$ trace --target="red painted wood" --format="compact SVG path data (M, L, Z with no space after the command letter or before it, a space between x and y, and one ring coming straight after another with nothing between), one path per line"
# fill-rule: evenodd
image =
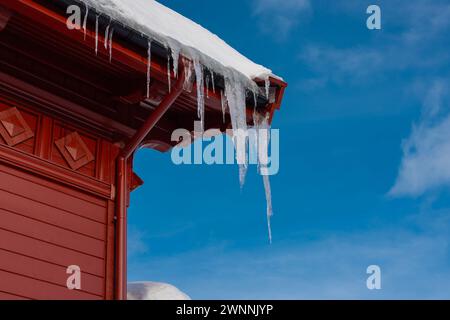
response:
M66 267L72 265L76 262L80 267L81 269L90 274L97 275L103 277L105 273L105 263L103 259L98 258L75 251L57 246L6 230L0 228L0 249L14 252L29 257Z
M49 205L37 202L12 193L6 190L0 190L1 200L0 208L8 208L8 210L29 218L68 230L93 238L104 241L106 240L106 231L105 224L94 221L69 212L60 210Z
M58 285L21 275L0 270L0 287L4 291L14 295L19 295L25 297L42 300L99 300L103 298L102 296L76 290L68 290L67 287Z
M91 255L99 258L104 259L105 255L104 241L91 238L72 231L70 231L29 218L0 208L0 228L33 238L38 240L65 248ZM4 193L0 193L0 198L8 195ZM36 215L39 215L40 211L36 211Z
M66 268L61 266L31 258L18 254L2 250L0 250L0 270L22 275L33 279L43 281L65 287L66 285L67 277ZM83 291L100 296L104 296L105 292L104 282L104 278L84 273L83 272L81 279L81 286Z
M11 293L1 292L0 290L0 300L30 300L29 298L23 297L17 295L9 294Z

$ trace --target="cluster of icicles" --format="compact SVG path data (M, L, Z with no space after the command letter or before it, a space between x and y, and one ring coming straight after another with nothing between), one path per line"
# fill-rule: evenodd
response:
M223 116L223 121L225 121L226 109L228 108L230 115L232 128L234 133L233 143L240 139L239 135L244 134L248 137L248 129L246 115L246 95L247 89L253 93L255 109L253 119L255 130L263 129L269 132L266 139L251 139L257 144L249 147L258 150L258 144L267 144L263 147L266 151L270 142L270 127L266 116L262 116L256 112L257 96L260 92L260 89L255 82L249 79L235 70L228 68L222 67L219 72L224 75L225 83L225 89L220 91ZM191 88L191 83L187 83L195 76L197 92L197 109L198 117L201 122L201 130L204 131L205 103L205 97L209 99L208 93L211 85L212 92L216 93L214 76L214 72L206 67L200 62L201 58L191 51L192 50L183 50L183 55L190 58L188 64L184 69L186 82L184 88ZM178 64L181 53L181 45L172 44L166 46L169 52L167 70L168 88L171 92L171 71L177 78L178 74ZM262 175L264 186L267 205L267 219L270 244L272 243L271 220L273 213L270 180L268 175ZM236 159L239 166L239 178L242 189L245 182L248 166L248 149L236 148ZM110 19L110 24L105 28L103 45L109 54L109 60L112 61L114 28L110 26L112 22ZM150 95L152 53L152 40L148 38L147 59L147 74L146 93L148 99ZM98 54L99 38L99 14L97 14L95 24L95 53ZM87 24L87 20L89 12L89 8L86 4L86 11L83 23L84 36L86 40ZM265 94L268 99L270 86L269 75L265 80ZM205 79L205 69L208 69ZM169 65L172 59L172 67ZM257 169L260 170L259 164Z

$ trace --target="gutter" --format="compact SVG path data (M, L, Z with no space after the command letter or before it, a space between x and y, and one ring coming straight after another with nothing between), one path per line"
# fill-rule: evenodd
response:
M140 146L145 138L182 93L185 80L184 63L183 59L180 59L180 70L178 79L172 90L162 101L122 150L116 160L116 177L117 181L116 202L116 236L115 279L115 289L114 295L117 300L127 300L127 221L128 187L129 183L128 170L128 163L131 157Z

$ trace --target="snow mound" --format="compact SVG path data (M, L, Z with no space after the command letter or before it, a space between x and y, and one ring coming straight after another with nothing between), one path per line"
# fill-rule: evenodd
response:
M191 300L191 298L187 295L175 287L169 284L154 282L134 282L128 284L128 292L127 296L128 300Z

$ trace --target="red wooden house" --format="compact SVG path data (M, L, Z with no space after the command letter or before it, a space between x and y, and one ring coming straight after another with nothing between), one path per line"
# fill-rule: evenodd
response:
M197 92L183 90L184 73L171 77L172 89L168 91L168 49L155 43L152 47L151 82L149 98L146 93L147 43L142 41L137 31L125 25L115 26L114 51L111 62L108 53L101 45L97 55L93 53L96 35L92 22L86 30L68 30L66 9L74 0L1 0L0 5L0 299L126 299L126 212L130 192L143 183L132 171L133 155L138 147L147 147L162 151L169 151L175 143L170 140L173 129L181 128L192 130L197 116ZM206 103L205 128L228 128L231 120L222 121L221 94L210 89ZM271 77L272 100L262 96L257 97L257 108L272 112L280 106L286 83ZM65 284L69 275L65 272L70 265L78 265L82 272L82 290L69 290ZM223 89L223 79L217 74L215 86ZM106 17L100 17L99 26L104 29L108 23ZM95 21L95 12L88 16L89 22ZM253 97L249 97L249 108L253 109Z

